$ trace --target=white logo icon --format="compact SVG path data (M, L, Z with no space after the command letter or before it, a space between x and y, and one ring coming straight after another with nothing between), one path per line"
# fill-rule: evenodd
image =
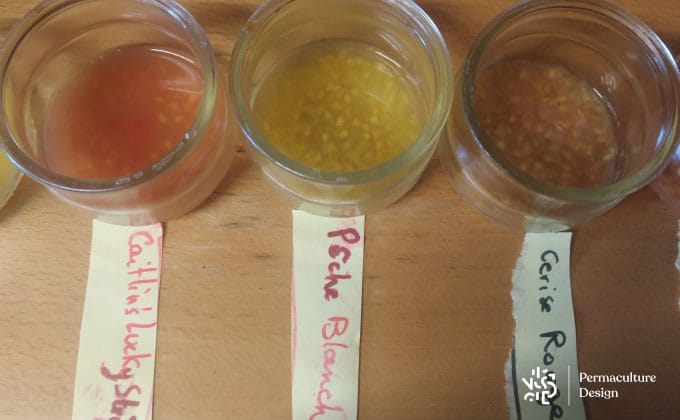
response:
M556 376L554 372L550 372L546 369L542 370L538 367L531 371L532 376L528 380L525 378L521 378L523 382L530 391L524 394L524 400L535 401L542 405L549 405L551 399L557 396L558 390L556 383Z

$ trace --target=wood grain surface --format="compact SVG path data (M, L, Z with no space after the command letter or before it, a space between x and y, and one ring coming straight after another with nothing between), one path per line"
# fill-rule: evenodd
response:
M360 384L360 419L508 419L504 387L504 367L512 341L511 275L521 246L522 234L494 224L472 210L451 189L436 157L416 187L396 204L367 218ZM292 241L290 212L240 150L223 184L197 211L167 224L158 332L154 418L159 419L290 419L290 278ZM581 371L606 374L636 373L657 375L657 384L619 386L620 399L585 401L589 419L680 419L680 285L674 263L677 252L677 219L651 191L643 189L603 216L576 229L573 242L572 281ZM90 221L26 177L7 206L0 213L0 419L69 419L89 253ZM458 69L476 34L512 0L431 0L420 2L443 31ZM226 68L235 36L259 1L185 0L185 5L209 33L222 65ZM643 19L665 39L674 52L680 51L680 4L675 0L615 1ZM0 34L4 34L36 1L4 0L0 4Z

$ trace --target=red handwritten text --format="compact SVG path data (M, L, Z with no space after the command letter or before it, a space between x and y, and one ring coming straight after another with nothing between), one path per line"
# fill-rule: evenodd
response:
M339 274L343 267L349 260L351 256L351 251L348 247L336 244L331 244L328 250L328 254L332 260L328 266L328 274L325 278L326 282L324 286L324 298L327 300L336 299L340 296L336 286L340 280L347 280L352 278L351 274L347 272ZM327 234L328 238L341 238L344 244L351 245L356 244L362 239L359 233L354 227L330 232Z
M150 231L144 230L132 233L128 240L128 260L124 263L127 270L127 294L124 304L124 315L130 318L130 322L126 323L122 345L121 365L117 373L113 373L103 362L100 367L100 375L114 383L114 399L112 403L110 412L115 416L108 420L122 420L122 416L128 415L127 410L139 406L143 391L141 387L135 383L135 370L141 368L144 361L153 358L153 354L138 351L140 340L151 335L155 336L156 330L155 309L159 284L159 267L153 267L149 253L158 253L162 238L155 239ZM137 416L131 416L126 420L136 420Z
M332 370L336 363L337 352L341 349L347 349L348 345L335 340L344 335L349 327L349 319L345 317L330 317L326 323L324 323L321 329L321 335L325 341L323 345L323 371L321 374L322 381L320 383L316 398L317 402L315 414L310 415L309 420L313 420L318 416L323 416L328 411L333 411L337 413L345 413L345 409L339 405L331 405L330 401L333 395L330 389L331 382L334 372Z

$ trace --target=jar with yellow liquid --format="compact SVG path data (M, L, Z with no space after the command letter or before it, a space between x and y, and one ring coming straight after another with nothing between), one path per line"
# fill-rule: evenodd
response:
M448 51L436 26L423 10L410 0L271 0L264 3L251 17L236 42L233 53L230 83L232 106L246 139L246 148L267 179L296 207L309 212L327 216L353 216L382 208L399 199L414 185L430 159L445 123L452 99L452 70Z

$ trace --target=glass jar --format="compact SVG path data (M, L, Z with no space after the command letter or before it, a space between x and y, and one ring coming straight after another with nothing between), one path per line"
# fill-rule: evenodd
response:
M446 138L441 141L439 148L444 166L456 191L477 210L498 222L527 231L560 231L590 219L608 210L629 194L643 187L658 175L671 156L677 142L678 108L678 68L666 47L654 32L642 22L618 8L603 1L578 0L574 1L536 0L521 3L504 12L489 24L475 42L457 77L453 110L447 125ZM579 186L559 185L540 180L510 162L484 130L480 118L476 93L478 77L486 68L506 60L527 59L554 64L589 85L603 100L612 119L616 150L612 175L603 184ZM558 169L568 170L558 150L553 157ZM587 149L595 137L586 136L580 140Z
M237 40L233 50L230 82L231 104L246 140L246 149L265 177L294 207L323 216L349 216L362 214L387 206L401 197L415 184L435 149L450 109L453 75L447 48L436 26L423 10L410 0L269 0L257 9L245 26ZM389 160L370 167L353 170L329 170L291 158L273 145L256 122L254 104L263 81L277 65L295 52L315 43L330 40L350 41L369 48L394 65L413 88L423 122L412 143L405 150Z
M45 186L59 198L101 220L113 223L135 225L167 220L184 214L206 199L223 179L234 153L232 137L224 137L227 126L226 96L211 46L203 29L183 7L171 0L122 0L114 2L103 0L74 1L70 0L49 0L40 4L15 25L6 38L0 58L0 99L2 106L1 145L15 165L28 176ZM164 60L174 60L191 70L196 85L195 98L195 118L178 108L173 118L187 118L189 129L167 139L167 151L152 157L151 163L120 176L100 178L68 175L49 164L46 140L54 132L54 126L46 126L46 120L58 110L53 101L85 68L110 53L143 50L149 54L163 54ZM121 114L120 118L111 122L112 128L132 123L131 119L138 118L127 132L137 142L150 123L140 117ZM146 82L134 82L131 91L145 88ZM111 101L128 93L110 92ZM98 147L99 138L92 138L90 147ZM124 155L123 163L135 156ZM167 118L159 112L158 118Z

